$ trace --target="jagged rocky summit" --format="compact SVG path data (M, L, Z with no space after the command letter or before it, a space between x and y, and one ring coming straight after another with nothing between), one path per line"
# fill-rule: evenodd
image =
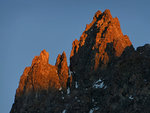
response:
M119 21L117 17L113 18L109 10L107 9L102 13L101 11L97 11L93 18L92 22L86 26L85 30L82 34L79 40L75 39L72 44L72 48L70 56L70 66L67 65L67 60L65 52L62 53L62 55L59 54L56 60L56 65L51 65L48 63L49 59L49 55L44 49L39 56L35 56L30 67L26 67L20 79L19 85L16 91L15 100L10 113L150 113L150 107L149 109L150 101L150 46L149 44L139 47L135 50L127 35L123 35L121 30Z

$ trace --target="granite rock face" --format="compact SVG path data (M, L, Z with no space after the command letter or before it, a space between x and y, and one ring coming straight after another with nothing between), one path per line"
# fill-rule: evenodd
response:
M108 9L103 12L103 14L101 11L97 11L91 23L87 25L85 30L81 36L79 41L77 40L74 41L73 44L71 53L70 58L70 64L72 71L76 71L76 67L78 67L78 65L85 65L88 63L89 67L90 65L89 69L94 70L96 70L98 67L105 66L111 61L113 57L120 57L125 48L132 45L127 35L123 35L122 31L121 30L119 21L117 17L115 18L112 17L110 12ZM83 59L85 60L83 63Z
M73 42L72 47L70 58L70 70L73 72L82 72L82 76L83 76L80 82L81 84L86 80L84 79L89 79L89 76L87 76L91 73L96 72L96 70L107 68L107 65L111 63L116 59L121 56L125 48L133 48L131 43L127 35L123 35L122 31L121 30L119 21L117 17L113 18L109 10L107 9L102 13L101 11L97 11L94 17L93 16L93 21L89 24L87 25L85 30L82 34L79 41L77 39ZM76 78L81 78L81 75L76 75Z
M67 86L67 84L66 84L68 80L69 74L68 76L69 69L67 63L67 59L66 54L64 51L61 56L60 53L57 58L56 64L55 65L57 68L57 70L60 82L62 88L66 88Z
M25 94L29 92L35 91L37 92L41 90L54 89L66 88L66 85L63 85L67 83L68 75L68 71L67 60L65 52L63 52L63 54L58 56L55 67L53 66L48 63L49 59L49 55L44 49L40 54L40 56L35 56L32 62L32 63L31 67L29 67L25 68L23 75L21 77L20 83L16 94L18 95Z
M113 18L109 10L108 9L103 12L97 11L93 18L92 22L86 26L85 30L82 34L79 40L75 39L72 44L72 48L70 56L70 65L68 68L67 62L67 58L65 52L62 53L62 55L59 54L56 60L56 65L51 65L48 63L49 59L49 55L44 49L40 54L40 56L35 56L30 67L26 67L20 79L19 85L16 91L15 99L14 103L10 112L13 113L150 113L150 107L149 109L150 101L150 46L149 44L139 47L135 50L127 35L123 35L118 18Z
M40 97L41 99L44 94L45 96L47 95L51 92L56 92L60 90L66 89L67 86L66 86L69 75L68 76L68 71L67 60L65 52L63 52L61 56L59 53L55 66L51 65L48 63L49 59L49 53L44 50L40 53L40 56L35 56L32 62L32 63L31 67L26 67L24 71L22 77L21 75L19 86L16 91L15 102L15 103L11 112L18 112L16 113L24 112L24 109L28 109L27 106L28 108L31 102L31 107L35 100L39 101Z

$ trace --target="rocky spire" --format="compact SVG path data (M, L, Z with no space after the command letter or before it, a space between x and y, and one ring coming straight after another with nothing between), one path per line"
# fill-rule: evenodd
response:
M32 62L32 63L31 67L29 67L25 68L23 75L21 76L19 86L16 92L16 97L18 97L22 95L27 94L33 91L35 91L33 92L45 90L47 91L52 89L54 90L58 90L62 88L66 88L67 81L68 75L68 71L67 60L65 52L64 51L62 55L58 55L57 61L55 66L51 65L48 63L49 59L49 53L44 50L40 53L40 56L35 56Z
M41 63L43 65L44 64L48 64L49 58L49 54L50 53L46 52L45 48L42 52L41 50L40 56L35 56L32 62L32 63L31 67L32 66L36 64Z
M109 10L106 10L102 13L101 11L97 11L93 18L92 22L86 26L85 30L81 36L79 42L76 38L73 43L70 58L70 69L68 69L66 56L65 52L58 55L55 66L48 64L49 59L49 55L44 49L39 56L35 56L30 67L26 67L20 79L19 86L16 93L15 101L13 105L10 113L65 113L63 112L72 113L89 113L87 112L112 113L116 112L123 113L149 113L150 109L149 108L150 98L149 94L150 82L150 45L146 44L145 46L139 47L135 51L128 37L122 33L119 22L118 18L113 18Z
M77 40L74 41L72 45L72 49L70 57L70 66L73 71L81 70L81 68L80 69L77 67L85 67L83 70L85 70L86 66L90 69L88 70L95 70L99 67L106 67L109 62L115 57L120 57L123 52L125 48L132 45L127 35L123 35L122 31L121 30L119 21L117 17L113 18L109 10L107 9L102 13L101 11L97 11L94 17L93 16L93 21L89 24L87 25L85 30L82 34L79 41Z
M61 86L64 88L66 88L66 85L68 78L69 75L68 74L69 68L68 70L67 59L66 54L64 51L61 56L60 53L57 58L56 63L55 65L58 71L58 75L60 80Z

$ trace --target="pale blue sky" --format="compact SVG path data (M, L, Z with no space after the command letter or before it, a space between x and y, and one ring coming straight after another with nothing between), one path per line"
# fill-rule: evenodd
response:
M0 0L0 63L0 112L3 113L8 113L10 110L14 101L15 93L16 89L18 86L20 77L22 74L25 67L31 65L32 60L34 56L39 55L41 50L45 49L49 52L50 56L49 62L54 65L58 54L64 51L66 52L68 59L68 63L73 40L76 38L79 39L87 24L91 22L94 15L97 10L103 11L106 9L110 9L113 17L117 16L119 18L121 26L123 33L128 35L131 41L135 47L143 45L146 43L150 43L150 35L149 37L150 29L150 0L110 0L112 1L104 0L42 0Z

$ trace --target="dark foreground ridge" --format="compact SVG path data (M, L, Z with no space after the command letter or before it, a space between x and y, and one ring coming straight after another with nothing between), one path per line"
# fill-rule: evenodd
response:
M49 59L49 55L44 49L39 56L35 56L30 67L26 67L20 79L19 85L16 91L15 100L10 113L150 113L150 46L149 44L144 45L143 47L139 47L135 50L127 35L123 35L121 30L119 21L117 17L113 18L109 10L108 9L103 12L97 11L93 18L93 21L87 25L85 30L78 41L76 38L73 43L70 58L70 66L67 65L67 60L65 52L62 53L62 55L58 55L55 66L48 63Z

